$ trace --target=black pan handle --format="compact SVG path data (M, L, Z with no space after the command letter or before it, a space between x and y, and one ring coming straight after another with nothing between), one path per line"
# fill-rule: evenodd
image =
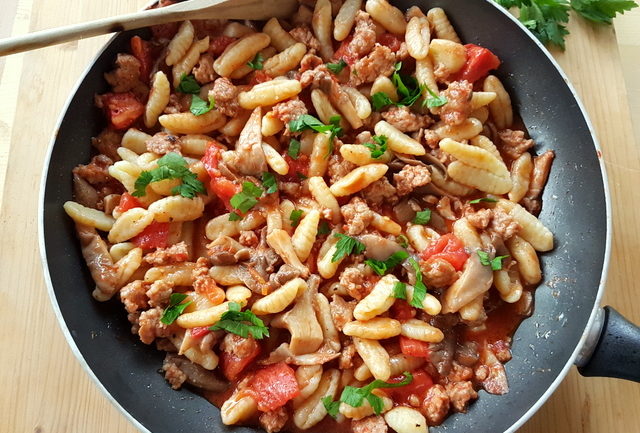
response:
M588 338L584 348L576 363L579 371L584 376L601 376L625 379L640 382L640 328L627 320L610 306L606 306L596 319L595 327L593 331L595 336L590 343ZM597 333L600 328L599 337Z

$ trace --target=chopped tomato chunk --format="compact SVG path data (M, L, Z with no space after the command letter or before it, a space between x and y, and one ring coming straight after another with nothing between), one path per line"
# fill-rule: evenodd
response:
M211 179L209 185L211 192L218 197L229 211L235 211L230 204L230 198L242 189L232 181L223 176L218 167L222 147L214 141L212 141L207 148L205 154L201 160Z
M101 96L104 110L107 117L115 129L123 129L128 127L132 124L144 113L145 107L130 91L126 93L108 93Z
M415 317L416 313L416 309L410 306L407 301L399 299L394 302L391 308L391 313L392 317L398 320L402 321L411 319Z
M249 383L250 392L257 402L259 410L265 412L271 411L283 406L290 400L297 396L300 392L294 370L284 362L270 365L257 371Z
M217 305L221 304L225 298L225 292L218 286L213 278L208 276L202 279L197 279L194 283L194 288L196 292L206 297L212 304Z
M223 53L226 48L232 43L236 40L236 38L222 35L223 36L218 36L211 39L208 51L214 56L218 56Z
M159 248L166 248L168 243L169 231L170 223L162 223L154 221L139 234L130 240L136 245L144 249Z
M349 35L346 39L344 39L339 47L335 52L333 57L336 61L342 59L351 67L358 59L356 55L351 51L350 44L353 39L353 35Z
M243 357L239 357L231 353L224 351L221 354L221 366L223 374L227 379L232 381L237 379L240 374L260 353L261 351L260 345L255 344L254 349L248 356Z
M149 42L148 42L137 36L132 37L130 42L131 46L131 51L134 56L141 63L140 72L140 76L142 81L149 84L151 70L153 61L152 60L151 50Z
M283 156L289 167L289 170L287 174L283 176L283 180L291 182L299 182L304 179L308 176L309 164L309 157L305 154L299 154L297 159L294 159L287 154Z
M204 326L202 327L195 327L190 329L191 337L196 338L200 338L206 335L211 332L208 327Z
M403 404L409 404L410 397L413 395L417 396L420 403L424 398L428 391L433 385L433 380L425 371L420 369L412 372L413 378L412 382L404 386L396 388L391 388L386 390L391 397L396 403ZM400 382L404 379L403 375L391 378L388 382L392 383L396 383Z
M144 207L137 198L133 196L127 192L126 192L121 195L120 201L118 205L114 210L117 213L123 213L133 208Z
M430 347L429 343L407 337L403 336L400 336L400 348L402 353L408 356L419 357L428 357L430 354Z
M500 59L488 49L472 44L466 44L465 46L467 58L465 65L449 80L453 81L466 80L472 83L486 76L490 71L498 68L501 63Z
M391 51L396 52L400 49L402 40L398 37L390 33L381 33L377 38L377 42L383 45L388 47Z
M452 234L451 233L441 236L435 243L423 250L420 256L425 261L430 259L441 258L447 261L457 270L461 269L469 256L464 249L464 246L460 240Z

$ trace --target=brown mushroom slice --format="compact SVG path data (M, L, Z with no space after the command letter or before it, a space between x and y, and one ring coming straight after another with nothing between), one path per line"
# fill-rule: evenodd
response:
M235 151L228 151L223 153L223 160L241 174L256 176L260 176L267 171L267 165L265 156L262 148L261 117L261 108L257 107L252 113L241 133L238 140Z
M95 188L89 184L86 180L74 173L73 178L73 195L76 202L84 206L92 208L96 208L98 201L98 194Z
M97 232L95 228L76 223L76 229L77 235L80 241L82 254L92 277L96 285L93 296L97 301L107 301L118 291L116 269L105 242Z
M268 358L258 362L263 365L267 365L280 362L301 366L316 365L321 365L331 361L339 357L340 353L334 351L327 346L322 346L317 352L301 355L294 355L291 351L288 343L283 343L271 353Z
M366 248L364 253L366 257L378 260L386 260L394 253L403 249L397 242L385 238L376 234L365 234L358 237L358 240L364 244Z
M230 383L221 380L211 371L208 370L199 365L192 362L185 357L170 353L167 353L164 362L165 364L169 363L173 364L186 375L186 382L196 387L208 391L221 392L227 389Z
M462 307L486 292L491 286L493 279L493 274L491 267L482 265L478 256L474 251L469 258L466 263L462 274L459 279L450 286L445 293L442 299L442 314L456 312Z

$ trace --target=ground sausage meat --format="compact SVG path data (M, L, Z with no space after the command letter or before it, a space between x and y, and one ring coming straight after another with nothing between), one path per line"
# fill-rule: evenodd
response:
M149 264L159 266L184 262L188 259L189 251L186 243L183 241L166 248L159 248L153 252L145 255L144 261Z
M172 293L174 285L163 280L158 280L153 282L148 290L147 289L146 295L149 299L149 303L152 307L165 306L169 303L169 300Z
M163 370L165 373L165 378L169 383L174 390L178 390L187 379L187 375L174 363L166 359L165 359L163 363Z
M351 236L361 234L369 225L373 219L374 214L369 208L364 200L358 197L353 197L348 204L344 205L340 208L342 214L345 220L344 228L347 234Z
M283 406L274 410L267 412L262 413L259 418L260 423L267 433L272 433L279 432L283 428L286 423L288 419L288 413L285 407Z
M314 54L305 54L300 63L299 73L301 74L307 71L313 70L319 66L324 64L321 58Z
M121 53L117 55L116 68L112 71L104 74L105 79L112 87L114 92L118 93L127 92L139 85L140 81L140 70L141 64L133 55Z
M165 337L169 334L167 325L164 325L160 320L163 314L163 309L157 306L156 308L150 309L141 313L138 319L138 334L142 342L146 344L151 344L156 337Z
M407 195L417 188L428 184L431 180L431 175L429 170L427 167L416 165L405 165L399 173L394 174L394 181L397 192L400 196Z
M173 152L176 153L181 154L181 150L182 144L180 138L177 136L163 132L155 133L151 138L146 140L145 144L148 151L161 155Z
M239 358L244 358L249 356L254 353L258 345L255 340L251 337L244 338L236 334L228 333L225 336L220 346L220 349Z
M468 381L464 381L462 382L456 382L450 383L445 386L446 391L451 403L452 409L457 412L466 412L467 406L470 400L477 399L478 395L476 391L474 390L472 382Z
M93 148L94 146L99 153L107 156L114 161L121 160L117 152L118 147L120 147L123 135L122 132L106 128L98 136L91 139Z
M358 59L353 66L350 80L352 86L358 86L364 83L372 83L379 75L388 76L394 72L394 66L396 59L395 55L388 47L378 44L376 44L370 54L363 58Z
M439 258L434 258L426 261L421 261L420 266L427 285L439 288L447 287L457 280L458 275L454 267L446 260Z
M422 403L422 405L427 421L429 425L439 425L444 419L449 412L450 404L450 400L443 386L439 384L436 384L429 389L425 398Z
M380 207L384 203L392 205L396 204L398 200L397 190L388 180L385 176L381 178L361 191L362 196L370 206Z
M374 415L358 420L352 420L352 429L353 433L388 433L388 428L386 422L382 416L372 416Z
M346 302L341 296L334 294L330 303L330 309L334 325L341 332L346 323L352 321L353 317L353 311L356 305L357 301L352 301Z
M390 109L382 113L382 118L384 119L393 126L403 132L414 132L427 127L433 123L433 119L427 115L420 115L410 111L409 107L403 106L392 106Z
M473 84L465 80L463 81L455 81L449 84L448 88L442 92L442 96L446 97L447 103L441 107L434 109L435 114L438 114L445 123L451 125L459 125L467 119L472 110L471 103L471 99L473 92Z
M339 282L347 291L351 297L357 300L360 300L370 293L373 287L366 277L365 275L366 267L361 263L360 265L351 266L344 269L339 278Z
M201 84L206 84L211 82L215 79L217 75L214 70L213 67L214 60L211 54L206 53L206 54L201 55L198 64L193 68L192 72L196 80Z
M493 211L490 209L480 209L474 212L473 208L467 208L465 211L465 216L470 224L474 227L481 230L486 228L489 224L493 216Z
M493 209L493 217L490 224L488 228L503 238L503 240L509 239L518 233L521 227L517 221L510 215L500 209Z
M184 94L171 94L169 98L169 102L167 106L164 110L164 113L169 114L175 114L189 111L192 97L190 94Z
M306 70L301 73L299 80L303 88L311 85L315 88L319 87L319 84L327 79L333 79L331 74L327 68L325 64L321 63L321 64L312 69ZM306 57L301 60L304 62Z
M342 158L340 155L334 154L329 159L328 168L328 172L330 179L331 185L344 177L350 172L358 166Z
M238 242L244 246L252 247L256 247L259 243L259 240L257 236L254 231L241 231L240 234Z
M516 159L534 145L533 140L525 138L525 133L519 130L515 131L510 129L506 129L498 132L498 136L501 144L500 148L505 154L514 159Z
M357 12L355 19L355 28L352 40L349 43L347 51L355 59L361 58L371 52L375 44L377 36L375 30L375 25L371 19L369 14L361 10Z
M356 349L354 344L349 344L345 346L341 352L339 359L339 368L343 370L348 369L353 367L353 359L356 353Z
M297 41L305 44L309 50L313 50L318 51L320 48L320 44L308 27L304 26L300 26L294 28L289 32L292 37Z
M148 308L146 292L148 289L148 283L146 283L141 280L135 280L122 288L119 293L121 301L122 301L128 313L131 313Z
M216 103L216 107L221 113L234 118L238 113L240 107L237 98L239 92L236 86L227 78L219 78L215 80L213 88L209 91L209 98L213 97Z
M287 125L288 125L290 121L294 120L303 115L308 113L306 106L304 102L298 99L293 99L283 102L279 103L273 106L272 111L273 115L281 121Z
M82 178L92 185L106 183L113 179L108 172L108 169L113 163L112 159L104 155L100 154L92 158L90 163L86 165L79 165L73 169L73 174L74 174Z

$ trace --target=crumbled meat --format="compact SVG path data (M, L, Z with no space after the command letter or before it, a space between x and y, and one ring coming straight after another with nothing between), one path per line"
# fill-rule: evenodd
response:
M483 388L489 393L497 395L502 395L508 392L509 388L504 365L498 360L491 347L486 347L481 354L481 363L488 368L486 377L482 382ZM506 356L503 352L500 356Z
M239 239L239 243L245 246L254 248L255 247L259 244L259 240L257 236L254 231L250 231L246 230L248 231L241 231L240 234Z
M493 216L493 211L490 209L480 209L476 211L470 207L465 210L465 216L470 224L474 227L481 230L486 228L489 224Z
M361 234L369 225L373 219L374 215L372 211L369 208L364 200L358 197L353 197L348 204L341 206L340 210L345 220L344 228L347 234L351 236Z
M425 143L432 149L434 149L438 148L440 140L440 137L436 131L429 129L425 129L424 132L423 138Z
M165 378L169 383L174 390L180 389L182 385L187 379L187 375L174 363L165 359L162 368L165 373Z
M167 325L163 324L160 320L163 314L163 308L157 307L145 311L141 313L138 319L138 334L142 342L146 344L151 344L156 337L166 337L169 333Z
M276 273L269 276L269 284L272 290L274 290L280 287L289 281L300 276L300 270L292 265L287 264L283 264L280 268Z
M364 127L372 130L374 129L376 124L381 120L382 120L382 114L376 111L373 111L368 117L362 120L363 122Z
M476 391L474 390L472 382L468 381L456 382L445 384L445 389L450 400L452 408L455 412L466 412L469 401L472 400L477 399L478 395Z
M332 320L336 328L341 332L345 324L353 320L353 311L357 302L353 301L346 302L341 296L334 294L330 303L330 309L332 317Z
M199 294L207 297L209 301L217 305L223 301L225 297L224 291L218 286L213 278L209 274L208 260L201 256L196 262L196 266L192 274L194 279L193 286L194 290Z
M421 261L420 265L423 276L427 285L439 288L447 287L457 280L458 275L454 267L446 260L439 258L433 258L426 261Z
M217 76L213 68L214 59L211 54L206 53L202 55L201 54L198 64L193 68L192 72L196 80L201 84L206 84L214 81Z
M526 139L524 131L516 130L506 129L498 132L500 150L511 158L515 160L535 144L532 139Z
M413 112L406 106L392 106L386 111L382 113L382 117L393 126L403 132L413 132L429 126L433 123L433 119L428 115L420 115Z
M175 114L189 111L192 97L190 94L184 94L180 93L178 94L172 93L169 98L168 106L164 109L164 113L169 114Z
M262 413L259 418L260 423L267 433L272 433L279 432L283 428L286 423L288 419L288 413L285 407L283 405L277 409Z
M457 214L461 211L462 207L461 201L457 198L453 197L445 196L438 201L436 208L439 214L444 218L452 221L458 219Z
M457 382L466 381L470 380L473 376L473 370L470 368L462 365L455 361L453 361L451 370L446 379L450 382Z
M131 333L135 335L136 334L138 334L140 328L139 323L141 312L135 312L131 313L127 313L127 319L131 324Z
M331 185L344 177L358 166L349 161L345 160L342 156L337 154L333 154L329 159L328 166L327 170L330 178Z
M119 293L121 301L122 301L128 313L131 313L148 308L146 292L148 289L148 283L146 283L141 280L136 280L123 287Z
M363 298L370 292L372 288L365 276L365 266L361 264L353 266L346 267L340 275L339 282L347 291L351 297L357 300L361 300Z
M359 59L370 53L374 46L376 41L375 25L369 15L369 14L363 11L358 11L355 18L355 27L352 40L350 41L346 51L352 55L354 59Z
M354 344L349 344L345 346L341 352L339 359L339 369L345 370L353 367L353 359L356 353L356 349Z
M289 31L289 34L297 41L305 44L309 50L319 51L320 47L320 43L314 36L310 29L306 26L300 26L296 27Z
M395 53L395 54L396 61L401 61L406 60L409 56L407 45L405 41L402 41L398 49Z
M216 107L221 113L233 118L237 115L240 108L237 98L239 92L236 86L227 78L222 77L215 80L213 88L209 92L209 98L213 97L216 103Z
M146 295L149 299L149 305L153 307L159 307L167 305L173 290L174 285L163 280L157 280L151 284L150 288L147 290Z
M182 143L179 137L174 135L163 132L158 132L149 139L146 140L145 144L148 151L161 155L173 152L176 153L181 154Z
M303 88L312 85L313 88L317 88L321 82L327 79L334 79L334 77L329 71L325 64L320 64L313 69L305 70L301 73L299 80ZM305 59L303 57L303 62Z
M152 253L146 254L144 260L147 264L159 266L184 262L184 261L188 260L189 253L187 244L183 241L166 248L159 248Z
M462 81L455 81L449 84L448 88L442 92L442 96L446 97L447 103L440 107L434 108L433 112L439 115L444 122L449 125L459 125L467 119L472 110L471 103L471 99L473 92L473 84L464 80Z
M490 372L489 368L485 365L478 365L475 370L474 375L475 379L479 382L483 382L489 376Z
M386 177L383 177L376 181L361 191L362 196L370 206L380 207L383 203L391 205L395 205L398 200L398 196L396 188L390 183Z
M428 167L417 165L405 165L399 173L394 174L394 181L397 192L400 196L407 195L417 188L428 184L431 180L431 175Z
M220 345L220 349L225 352L239 358L244 358L253 354L258 346L257 342L250 336L246 338L228 332Z
M489 347L496 357L499 362L503 363L508 362L512 357L509 345L510 344L503 340L499 340L495 342L490 344L489 343Z
M424 400L423 400L422 405L428 424L433 426L441 423L448 414L450 406L450 400L443 386L439 384L436 384L429 389Z
M91 139L93 148L94 146L98 152L98 153L103 154L115 161L121 160L117 152L118 147L120 147L123 135L123 131L117 131L106 128L98 136Z
M375 416L374 415L358 420L352 420L351 428L353 433L388 433L388 428L386 422L382 416Z
M288 126L289 122L296 119L301 116L308 113L306 106L304 102L298 99L293 99L287 101L281 102L273 106L272 111L273 115Z
M116 67L113 71L109 72L104 75L106 81L113 87L113 91L117 93L127 92L138 86L140 82L140 72L141 64L133 55L121 53L117 55L116 63Z
M94 185L108 182L113 179L108 172L108 169L113 163L112 159L102 154L101 155L97 155L92 158L90 163L86 165L79 165L73 169L73 174L74 174L82 178L92 185Z
M313 70L319 66L324 64L321 58L314 54L306 54L302 59L300 63L299 73L301 74L307 71Z
M503 240L509 239L518 233L521 227L517 221L510 215L505 212L501 209L493 209L493 217L489 226L489 230L494 232L503 238Z
M541 208L541 202L540 195L547 181L550 170L555 154L552 150L549 150L544 153L534 158L534 167L530 185L526 196L522 199L522 203L525 208L534 215L538 214Z
M383 45L376 44L370 54L356 61L352 69L352 73L350 78L352 86L358 86L364 83L372 83L379 75L388 76L393 73L396 60L394 53L387 47Z

